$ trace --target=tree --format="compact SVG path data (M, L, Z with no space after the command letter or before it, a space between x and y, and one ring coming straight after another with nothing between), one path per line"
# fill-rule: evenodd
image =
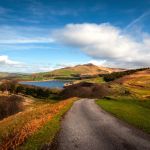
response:
M16 88L15 92L18 94L19 93L23 93L24 94L25 93L25 89L22 85L18 85Z

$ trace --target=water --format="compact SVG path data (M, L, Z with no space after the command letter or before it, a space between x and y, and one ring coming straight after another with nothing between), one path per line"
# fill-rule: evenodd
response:
M42 81L36 82L32 81L26 82L20 82L21 84L30 85L41 87L52 88L63 88L65 83L68 83L70 81L63 81L53 80L51 81Z

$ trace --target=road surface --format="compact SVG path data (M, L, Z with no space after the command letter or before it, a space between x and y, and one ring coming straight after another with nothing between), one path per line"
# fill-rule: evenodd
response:
M77 101L66 115L62 122L62 128L59 135L58 136L57 145L57 150L150 150L150 136L137 129L136 129L117 119L101 109L100 107L96 105L93 99L82 99L78 101Z

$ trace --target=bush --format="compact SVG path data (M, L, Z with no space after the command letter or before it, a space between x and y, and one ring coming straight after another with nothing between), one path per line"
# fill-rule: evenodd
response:
M105 96L109 94L110 92L110 87L109 89L108 85L101 84L101 85L93 83L81 82L82 83L75 84L68 86L60 93L60 97L63 99L73 97L89 98L100 98Z
M2 119L9 116L14 114L22 110L22 102L21 104L22 99L21 97L14 95L10 96L0 96L0 119Z
M0 89L2 92L7 91L11 93L15 93L17 81L15 80L3 80L1 84L0 85Z
M26 85L18 84L16 88L16 91L14 91L18 94L19 93L32 96L38 98L44 98L57 97L58 93L59 94L61 90L57 89L53 89L37 87L36 86Z

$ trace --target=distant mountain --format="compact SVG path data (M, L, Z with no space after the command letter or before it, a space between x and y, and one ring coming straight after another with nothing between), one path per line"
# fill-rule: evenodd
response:
M113 68L102 67L102 66L100 67L90 63L89 64L77 65L73 67L68 67L60 69L55 70L51 72L50 73L54 75L70 75L74 74L87 75L91 75L104 74L114 72L120 71L124 71L123 69Z
M73 67L67 67L59 69L57 69L53 71L41 73L32 74L32 76L33 80L37 80L48 79L54 77L69 77L86 76L91 76L95 75L111 73L111 72L124 71L123 69L110 68L104 67L100 67L90 63L89 64L77 65Z
M26 80L48 80L52 78L70 78L78 77L83 76L90 76L102 74L106 74L114 72L123 71L125 70L123 69L114 68L110 68L99 66L97 66L93 64L89 63L90 64L77 65L73 67L67 67L48 72L44 72L31 74L27 74L13 73L1 72L0 75L0 79L9 79Z
M0 80L5 79L15 79L19 78L26 75L19 73L12 73L4 72L0 72Z
M16 76L16 73L12 73L4 72L0 72L0 78L2 78L12 76Z
M68 67L56 70L55 70L51 72L50 73L54 75L67 75L65 76L69 75L69 76L74 74L87 75L103 74L107 73L109 72L105 69L92 64L86 64L82 65L77 65L73 67Z

